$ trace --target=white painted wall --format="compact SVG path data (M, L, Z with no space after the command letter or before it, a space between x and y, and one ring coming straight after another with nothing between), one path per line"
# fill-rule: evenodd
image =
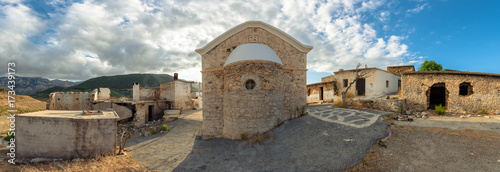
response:
M374 73L376 73L376 83L374 84L376 96L382 96L384 95L396 93L398 90L398 81L400 78L400 76L387 72L378 70ZM389 81L389 87L386 87L386 81Z

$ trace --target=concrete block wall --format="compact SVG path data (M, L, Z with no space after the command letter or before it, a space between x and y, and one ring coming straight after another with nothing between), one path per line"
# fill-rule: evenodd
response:
M103 154L115 154L116 142L117 122L118 116L113 111L109 112L114 115L104 116L99 116L95 115L83 117L76 115L65 115L66 112L69 114L81 113L81 111L72 112L65 111L59 111L52 113L52 111L43 111L39 112L34 112L42 115L31 116L32 113L16 115L16 158L33 158L37 157L50 158L61 158L66 159L90 157L94 155Z

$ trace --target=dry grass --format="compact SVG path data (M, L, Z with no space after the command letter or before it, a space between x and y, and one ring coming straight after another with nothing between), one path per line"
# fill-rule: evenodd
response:
M270 133L260 133L252 135L248 141L253 145L258 144L264 144L264 142L272 142L274 139L274 135Z
M362 161L361 163L350 169L346 170L346 172L355 172L378 171L383 171L378 165L381 160L382 160L382 156L376 151L374 150L370 150Z
M18 110L19 111L15 114L19 114L38 111L45 110L46 108L46 102L43 102L26 95L16 95L15 98L15 108L13 108ZM6 92L0 92L0 134L5 134L8 130L10 122L9 121L6 117L6 115L10 114L7 110L13 109L9 107L8 100L8 93Z
M338 100L340 101L336 101L336 102L332 104L332 108L348 108L347 102L353 102L353 100L355 97L355 95L349 92L347 92L346 95L346 102L342 102L342 97L340 93L338 96L339 97Z
M16 165L0 164L0 171L22 171L29 172L52 171L110 171L152 171L137 163L130 156L126 155L122 155L120 156L113 156L99 157L91 159L83 159L80 161L72 162L74 161L59 161L47 163L34 164L20 165Z

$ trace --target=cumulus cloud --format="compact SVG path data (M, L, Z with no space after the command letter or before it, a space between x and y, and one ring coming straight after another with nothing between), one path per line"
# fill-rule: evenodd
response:
M160 1L142 1L138 0L104 1L84 1L80 3L71 3L56 1L44 4L51 7L63 7L48 11L38 11L18 2L0 4L0 63L5 64L9 59L17 62L18 74L28 76L43 76L51 78L82 80L97 76L133 73L169 73L180 72L180 78L201 81L201 57L193 51L203 46L227 30L247 20L261 20L279 28L296 38L303 43L314 46L308 57L308 68L318 72L331 72L343 68L354 68L358 62L378 67L410 63L413 57L408 52L408 46L404 44L405 36L391 35L384 37L379 37L373 25L366 21L366 14L377 13L380 21L388 21L391 12L378 10L387 2L383 0L342 0L338 1L278 0L273 1L263 0L239 1L226 0L214 2L203 0L179 1L174 0Z

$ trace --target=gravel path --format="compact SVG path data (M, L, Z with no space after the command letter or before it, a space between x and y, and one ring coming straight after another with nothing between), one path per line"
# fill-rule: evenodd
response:
M162 171L171 171L185 159L191 151L194 143L196 133L201 126L202 122L202 110L191 111L183 112L180 118L169 124L169 132L161 134L156 134L151 136L129 139L126 146L133 158L135 160L140 164L150 169Z
M371 125L362 127L354 127L337 122L327 121L311 115L307 115L287 122L272 131L273 138L265 141L261 144L251 143L247 141L221 139L197 140L192 136L201 125L201 112L196 112L182 117L173 123L170 131L164 134L132 139L127 144L134 159L139 163L152 170L167 171L298 171L343 171L360 162L372 144L388 135L385 131L388 125L381 121L374 121ZM309 106L309 110L317 112L321 109L332 111L347 112L342 109L331 109L324 105ZM369 117L381 116L386 113L371 111L359 111L358 114L373 115Z

